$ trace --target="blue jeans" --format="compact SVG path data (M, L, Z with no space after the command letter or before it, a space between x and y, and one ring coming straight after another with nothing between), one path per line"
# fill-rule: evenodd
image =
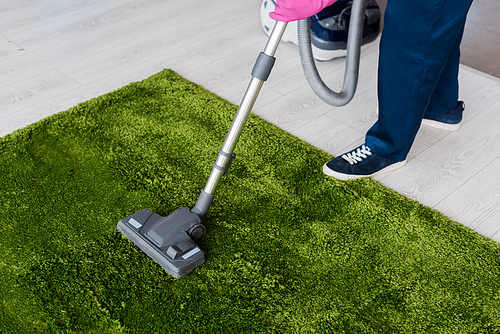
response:
M366 144L376 154L398 161L406 159L422 121L424 115L435 116L444 114L455 109L458 102L458 77L460 53L460 46L466 19L472 0L388 0L384 18L384 27L380 44L378 83L379 116L377 121L369 130L366 136Z

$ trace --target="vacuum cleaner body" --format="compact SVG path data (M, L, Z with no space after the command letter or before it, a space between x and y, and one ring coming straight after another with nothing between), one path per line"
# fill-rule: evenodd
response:
M327 61L332 59L346 56L346 52L350 19L351 17L352 0L339 0L310 18L311 39L313 55L316 60L321 61ZM380 31L380 22L381 16L380 9L375 0L371 0L366 4L362 41L362 45L372 42L376 39ZM260 7L260 17L261 25L264 31L268 36L275 23L269 16L270 12L274 11L276 5L274 0L262 0ZM286 30L281 41L288 42L298 45L297 29L298 21L288 23Z

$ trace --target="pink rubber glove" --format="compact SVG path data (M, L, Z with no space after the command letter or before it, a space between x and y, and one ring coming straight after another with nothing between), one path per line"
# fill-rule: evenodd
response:
M269 15L273 20L285 22L300 20L310 17L316 14L325 8L331 5L338 0L276 0L276 6L275 11L270 13Z

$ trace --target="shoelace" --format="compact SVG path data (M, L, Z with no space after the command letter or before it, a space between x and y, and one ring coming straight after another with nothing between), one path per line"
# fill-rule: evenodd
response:
M351 152L342 155L342 158L349 162L352 165L362 161L363 159L372 154L369 147L365 145L362 145L362 146Z

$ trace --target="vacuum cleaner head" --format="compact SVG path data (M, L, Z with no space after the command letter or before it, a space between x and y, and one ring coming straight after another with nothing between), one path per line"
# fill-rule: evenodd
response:
M352 0L339 0L310 18L311 34L311 45L314 58L320 61L325 61L346 56L347 41L352 4ZM381 16L380 9L375 0L370 0L367 4L365 12L365 17L363 29L362 45L369 43L376 39L380 31L380 24ZM261 26L268 37L275 23L269 16L270 12L274 11L276 5L275 0L262 0L260 6L260 16ZM281 41L294 43L298 46L297 21L289 22Z
M119 221L117 225L118 230L135 244L150 257L159 264L170 274L176 278L179 278L187 274L205 262L205 257L203 251L199 248L195 242L201 239L205 234L205 228L201 223L200 217L187 208L180 208L165 218L145 208Z

